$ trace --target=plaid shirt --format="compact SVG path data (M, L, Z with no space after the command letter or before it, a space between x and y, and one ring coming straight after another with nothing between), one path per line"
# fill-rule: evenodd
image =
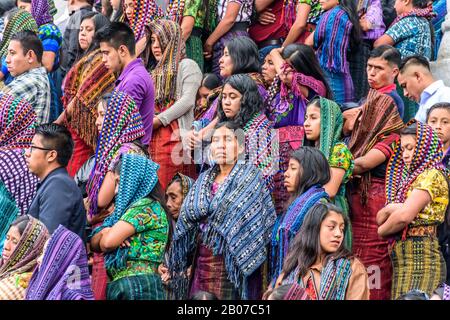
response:
M39 67L28 71L16 77L11 83L7 85L4 91L18 98L26 99L32 106L37 116L37 124L49 123L51 98L50 85L45 67Z

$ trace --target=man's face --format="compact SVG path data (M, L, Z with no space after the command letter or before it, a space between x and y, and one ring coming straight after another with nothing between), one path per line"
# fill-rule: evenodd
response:
M416 102L420 102L420 96L423 90L421 83L421 77L419 73L413 70L413 68L408 68L402 73L398 74L398 79L399 85L403 88L404 96L411 100Z
M119 51L114 48L115 47L110 46L108 42L101 42L100 44L100 48L102 55L102 60L107 68L112 71L112 72L117 73L121 72L122 68L122 61L119 54Z
M31 52L24 54L22 45L19 41L13 40L9 44L6 58L6 62L8 70L13 77L16 77L30 70L33 62L33 58Z
M26 149L25 156L26 163L30 171L37 176L40 177L42 173L46 170L49 164L54 155L52 153L57 152L54 150L47 150L51 148L46 147L43 142L43 137L37 134L33 137L30 148Z
M397 75L399 71L398 67L392 65L386 60L381 57L375 58L369 58L367 64L367 68L368 82L370 87L374 89L379 89L389 85L393 84Z

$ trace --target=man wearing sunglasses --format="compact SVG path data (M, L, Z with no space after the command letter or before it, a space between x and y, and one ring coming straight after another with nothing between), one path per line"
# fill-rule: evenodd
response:
M38 185L37 192L27 213L43 222L51 234L61 224L78 235L85 240L85 232L86 216L81 193L75 182L68 174L65 168L72 154L74 144L70 134L65 127L53 123L51 124L44 124L37 127L30 148L26 149L25 156L27 165L30 171L38 177L40 181Z

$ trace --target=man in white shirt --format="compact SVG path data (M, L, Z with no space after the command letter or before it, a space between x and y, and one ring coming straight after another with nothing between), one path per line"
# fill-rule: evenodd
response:
M402 63L398 77L398 81L404 92L404 96L419 103L419 108L415 117L419 121L426 123L426 113L434 104L444 102L450 102L450 87L445 87L443 80L435 80L430 70L430 66L428 60L421 56L416 55L405 58Z

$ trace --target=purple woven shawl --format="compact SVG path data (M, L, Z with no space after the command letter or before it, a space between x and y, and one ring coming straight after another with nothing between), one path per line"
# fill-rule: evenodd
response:
M50 13L50 6L48 0L32 0L31 3L31 13L36 22L38 26L39 27L48 23L49 23L53 22L53 18L51 14Z

